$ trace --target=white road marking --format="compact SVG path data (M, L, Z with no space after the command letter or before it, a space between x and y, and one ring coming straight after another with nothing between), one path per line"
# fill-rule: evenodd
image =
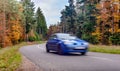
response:
M100 57L90 57L93 58L103 60L109 61L113 61L114 60L106 58Z
M46 50L45 49L44 47L40 45L36 45L36 47L42 50Z

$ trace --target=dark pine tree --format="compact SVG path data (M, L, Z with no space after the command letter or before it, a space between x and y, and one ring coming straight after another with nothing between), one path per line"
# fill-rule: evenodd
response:
M76 34L76 28L75 30L76 26L76 21L77 15L75 10L74 1L75 0L69 0L69 6L66 6L64 10L61 12L62 16L61 17L61 21L63 25L64 29L65 32L69 33Z
M42 36L45 36L47 33L47 27L45 18L39 6L36 13L36 20L37 26L36 31L38 34L42 34Z
M25 27L27 35L30 31L31 31L32 27L33 26L35 22L34 13L34 2L31 2L31 0L21 0L22 4L23 4L24 12L23 11L25 18Z

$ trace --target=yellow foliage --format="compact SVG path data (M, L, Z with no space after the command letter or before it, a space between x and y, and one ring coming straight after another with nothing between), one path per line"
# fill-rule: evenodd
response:
M96 30L93 34L92 32L92 35L97 36L97 39L102 40L103 40L105 39L101 36L104 36L104 34L101 34L107 32L113 33L120 32L120 29L118 25L119 25L120 15L120 10L119 12L120 6L119 2L120 4L120 0L110 0L108 1L102 1L96 5L96 7L99 11L99 14L96 15L97 20L96 23L97 23ZM106 25L110 26L107 28L104 26ZM106 29L108 30L103 30Z
M102 8L101 4L97 4L96 7L98 9L102 9Z
M21 29L21 25L17 22L19 21L15 21L12 23L11 34L11 40L14 42L18 42L18 41L21 37L22 33Z
M7 36L4 36L5 44L5 46L9 46L12 45L11 39Z
M119 29L116 31L120 33L120 29Z

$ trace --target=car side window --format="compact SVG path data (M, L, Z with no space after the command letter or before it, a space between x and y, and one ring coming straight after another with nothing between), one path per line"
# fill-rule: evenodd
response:
M52 37L51 35L49 39L53 39L58 37L56 35L52 35Z

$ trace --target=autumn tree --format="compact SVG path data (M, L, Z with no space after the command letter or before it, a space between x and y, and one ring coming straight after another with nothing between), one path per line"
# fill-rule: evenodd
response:
M76 0L75 11L76 9L77 16L73 16L77 19L77 24L73 23L75 25L72 25L71 30L73 26L75 31L76 29L76 32L77 36L88 41L92 43L96 43L109 44L114 42L114 44L119 44L120 42L117 41L120 41L118 35L119 37L120 29L120 10L119 12L120 8L120 1L118 0ZM70 31L70 24L68 23L70 23L69 19L70 21L69 13L71 13L69 6L65 6L67 7L63 10L62 10L61 14L62 14L61 18L62 32L66 32ZM70 3L68 4L72 4L72 2L74 1L70 0Z
M61 30L63 26L61 26L61 23L58 23L54 25L50 25L48 30L47 33L47 38L49 38L52 34L57 33L59 33L63 31Z
M11 45L15 43L18 43L21 38L23 32L22 31L23 27L22 29L22 21L21 23L22 17L22 12L21 7L19 3L19 2L12 0L8 1L10 0L3 0L5 1L0 1L1 4L0 5L3 5L1 6L0 7L0 13L2 17L2 20L0 20L1 23L0 24L3 24L1 25L0 26L1 27L3 27L2 30L3 35L1 36L2 40L5 40L1 42L4 43L5 47L7 45Z
M104 44L110 44L111 42L110 41L110 37L113 35L111 34L119 33L120 28L119 27L119 22L120 18L119 14L120 16L119 8L120 10L119 4L120 6L119 2L120 2L119 0L109 0L103 1L101 0L99 4L96 5L98 6L96 6L99 11L98 15L97 16L97 21L96 34L98 37L99 40L100 38L100 42ZM117 35L119 34L115 34Z

